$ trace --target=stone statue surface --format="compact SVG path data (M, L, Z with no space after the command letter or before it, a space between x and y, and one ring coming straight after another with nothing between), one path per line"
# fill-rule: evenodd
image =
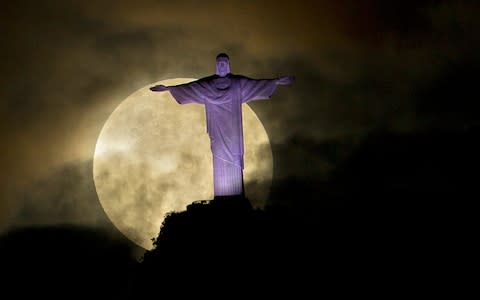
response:
M197 103L205 106L207 130L210 139L213 158L214 196L235 196L244 194L243 185L244 149L242 115L242 104L253 100L268 99L272 96L278 85L285 85L290 84L294 81L294 77L286 76L270 79L252 79L245 76L230 73L229 57L223 53L216 56L216 74L184 84L171 86L157 85L149 89L155 92L169 91L175 100L180 104Z

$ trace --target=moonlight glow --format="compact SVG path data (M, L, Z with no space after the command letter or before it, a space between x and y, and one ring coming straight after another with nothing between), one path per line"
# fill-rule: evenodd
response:
M111 115L103 127L96 145L93 168L95 185L101 204L109 218L119 230L135 243L147 249L152 249L151 239L157 236L166 213L183 210L194 200L213 199L213 186L212 161L208 135L205 126L205 112L203 106L194 104L180 105L171 97L170 93L153 93L148 88L153 85L160 84L171 85L188 82L195 79L172 79L150 84L142 88L131 95L121 103ZM244 178L246 189L245 193L254 206L261 207L267 197L272 178L272 155L268 137L264 128L254 112L245 104L243 110L245 149L245 163ZM248 187L251 182L263 182L264 190L249 191Z

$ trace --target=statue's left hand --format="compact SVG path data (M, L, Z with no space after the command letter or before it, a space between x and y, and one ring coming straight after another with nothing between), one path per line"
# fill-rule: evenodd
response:
M277 85L287 85L293 83L295 81L295 77L291 76L284 76L279 78L278 78L276 82Z
M150 87L151 92L152 91L159 92L168 90L168 87L163 85L155 85L157 86Z

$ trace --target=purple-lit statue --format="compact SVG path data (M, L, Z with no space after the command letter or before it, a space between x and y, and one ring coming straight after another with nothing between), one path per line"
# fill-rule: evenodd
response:
M272 79L252 79L239 75L230 74L229 56L221 52L216 58L216 74L185 84L170 86L158 85L150 88L151 91L159 92L168 90L179 104L196 103L205 105L207 124L207 131L210 138L213 157L214 196L228 196L243 195L243 159L244 151L242 117L242 104L252 100L266 99L271 97L278 85L286 85L293 82L293 77L283 77Z

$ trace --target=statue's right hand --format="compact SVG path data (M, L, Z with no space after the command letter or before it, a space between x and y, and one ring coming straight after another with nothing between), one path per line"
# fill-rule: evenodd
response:
M291 84L295 81L295 77L293 76L283 76L279 78L278 78L276 82L276 84L282 85L286 85Z
M159 92L168 90L168 87L163 85L155 85L157 86L150 87L150 90L155 92Z

